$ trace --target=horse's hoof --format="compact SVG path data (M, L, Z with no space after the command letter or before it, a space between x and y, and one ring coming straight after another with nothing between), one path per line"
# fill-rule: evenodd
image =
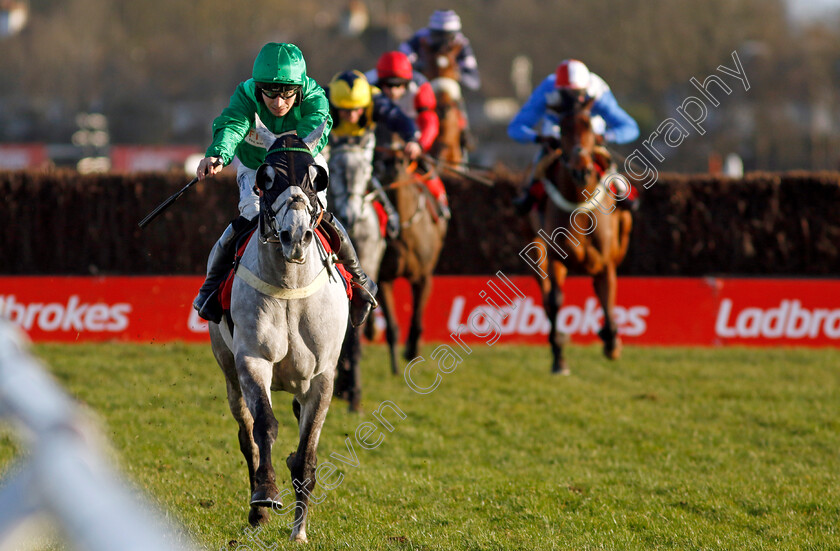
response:
M283 506L279 490L273 483L270 483L257 488L252 494L250 504L252 508L257 507L269 507L282 508Z
M604 354L608 359L613 360L617 360L620 358L623 346L620 338L616 337L614 341L610 346L606 344L604 346Z
M308 540L306 535L302 533L296 534L298 535L292 534L290 537L290 541L292 541L296 543L308 543Z
M604 343L603 352L605 357L611 360L616 360L620 358L622 347L622 343L621 339L616 332L610 332L605 325L598 333L598 335Z
M552 371L551 371L553 375L558 375L567 376L571 374L571 370L567 365L565 360L561 360L554 363L552 367Z
M403 357L405 361L410 362L415 359L417 358L416 350L409 350L407 347L404 352Z
M248 521L251 526L256 526L265 524L269 522L270 518L269 509L266 507L259 507L251 506L248 517Z

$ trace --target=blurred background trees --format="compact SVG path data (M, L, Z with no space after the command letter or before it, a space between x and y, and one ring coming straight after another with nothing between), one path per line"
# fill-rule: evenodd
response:
M710 156L738 153L747 169L838 168L840 136L836 95L840 78L840 24L831 15L803 21L793 18L798 5L776 0L484 0L452 0L446 6L460 13L465 32L474 45L484 82L481 92L467 97L480 144L498 144L490 157L505 159L505 152L518 151L505 137L506 116L515 105L516 90L510 74L516 58L520 72L534 86L566 57L580 58L609 82L622 105L639 121L643 139L689 95L697 94L688 82L692 76L702 81L721 64L732 67L731 51L737 50L751 84L749 92L738 88L708 115L706 136L692 136L661 165L664 170L706 170ZM238 4L219 0L120 2L102 0L28 0L28 22L21 31L0 40L0 141L66 143L77 129L76 113L95 112L107 115L111 143L208 144L211 121L226 104L237 82L248 78L255 53L267 40L298 43L306 55L310 75L324 85L335 72L349 68L371 69L382 52L394 48L413 31L425 25L431 12L442 4L425 0L322 0L314 2L258 0Z

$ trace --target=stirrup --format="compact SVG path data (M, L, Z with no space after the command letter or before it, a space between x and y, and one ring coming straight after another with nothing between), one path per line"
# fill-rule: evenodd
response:
M376 284L372 280L368 279L364 285L355 280L350 281L354 290L354 299L356 295L356 292L360 292L360 298L372 306L373 309L378 308L379 304L376 295L378 288Z

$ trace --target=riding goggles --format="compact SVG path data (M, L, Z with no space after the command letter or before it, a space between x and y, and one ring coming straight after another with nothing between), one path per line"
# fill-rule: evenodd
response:
M559 89L555 89L546 95L546 104L548 108L556 112L561 113L573 109L577 106L582 105L591 98L585 90Z
M261 92L266 98L273 99L279 97L283 99L289 99L293 97L301 90L301 86L297 85L282 85L278 86L262 85L258 85Z
M455 41L456 33L452 31L431 30L429 36L430 45L436 48L441 48L449 45Z
M389 79L387 80L381 81L377 84L383 88L396 88L401 87L407 85L407 81L403 79Z

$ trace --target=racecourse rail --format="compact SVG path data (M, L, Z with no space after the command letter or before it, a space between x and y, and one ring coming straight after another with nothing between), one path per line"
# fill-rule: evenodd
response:
M43 537L42 545L48 543L43 525L31 522L45 513L60 525L74 548L101 551L118 548L127 551L184 551L195 548L186 536L179 534L133 492L103 459L106 455L95 445L102 440L81 410L54 382L24 348L25 339L18 329L0 318L0 414L6 421L14 421L30 451L15 467L7 469L0 495L0 548L30 548L34 542Z

